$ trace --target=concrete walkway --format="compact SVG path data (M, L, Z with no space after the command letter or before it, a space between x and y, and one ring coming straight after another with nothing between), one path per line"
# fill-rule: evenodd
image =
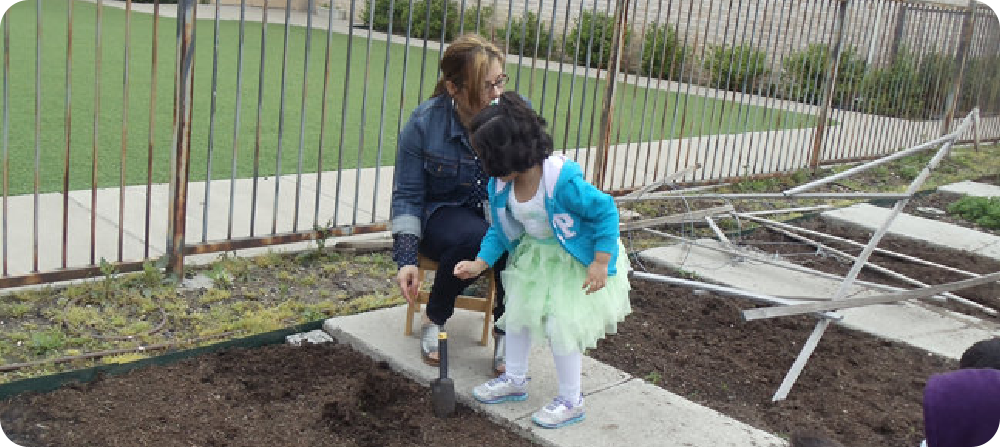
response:
M786 446L786 442L780 438L737 421L586 356L583 363L582 389L585 396L586 420L582 423L556 430L539 428L531 422L530 415L547 403L558 393L554 366L547 347L534 346L530 356L531 378L528 401L486 405L475 401L470 394L473 387L490 379L492 348L478 345L483 315L458 309L446 326L449 336L449 376L454 379L456 391L460 402L486 414L492 419L545 446L560 447L591 447L595 446L666 447L711 446L725 447ZM388 362L394 369L424 385L438 376L437 368L425 365L419 357L419 338L403 336L406 306L397 307L327 320L323 328L335 338L376 359Z

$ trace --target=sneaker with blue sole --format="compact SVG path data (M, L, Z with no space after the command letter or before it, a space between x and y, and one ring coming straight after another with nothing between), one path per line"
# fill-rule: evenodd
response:
M583 421L585 417L582 395L579 400L575 404L568 399L561 397L556 397L552 402L536 412L532 416L532 421L540 427L552 429L559 428L578 423Z
M510 401L522 401L527 399L527 380L519 384L512 378L506 374L501 375L489 381L474 388L472 393L474 398L481 403L492 404Z

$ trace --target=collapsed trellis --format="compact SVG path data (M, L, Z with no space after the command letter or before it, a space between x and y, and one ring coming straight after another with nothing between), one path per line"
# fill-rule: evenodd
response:
M979 109L969 113L954 131L938 138L814 181L778 193L762 194L690 194L691 190L648 193L686 172L682 171L634 193L617 199L619 203L643 200L750 199L887 199L896 201L889 215L873 234L867 244L860 243L759 217L766 214L815 211L831 208L827 205L805 208L789 208L762 212L738 213L729 205L668 216L623 223L622 231L640 229L697 246L718 250L736 257L749 258L841 281L835 293L829 298L803 297L779 297L737 288L637 271L632 273L633 278L662 282L747 298L768 303L775 306L743 310L742 314L745 321L795 315L812 314L819 316L819 320L772 398L776 401L785 399L832 320L843 319L836 310L922 298L950 299L994 315L996 310L955 295L950 292L1000 280L1000 272L982 275L878 248L878 244L905 206L943 159L960 136L972 126L978 136ZM728 239L712 217L726 215L736 219L745 219L852 262L852 266L845 277L816 271L806 267L775 263L760 255L738 249ZM808 191L903 157L933 148L938 150L903 193L813 193ZM932 286L868 262L873 251L923 265L943 269L966 276L970 279ZM692 239L653 230L648 227L670 223L683 223L703 220L719 238L722 247L709 247ZM864 266L917 287L909 289L860 281L856 278ZM806 236L820 237L863 248L859 256L852 256ZM887 292L880 295L857 298L846 298L853 284L860 284Z

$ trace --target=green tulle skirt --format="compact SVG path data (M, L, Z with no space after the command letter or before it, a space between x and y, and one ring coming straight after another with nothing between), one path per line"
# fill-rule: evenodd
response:
M581 351L595 347L598 340L617 331L617 326L631 311L627 273L630 269L627 255L620 241L615 275L609 276L605 288L588 295L582 288L587 275L587 268L565 251L554 238L542 240L525 235L511 255L506 268L501 273L506 296L505 300L506 310L497 325L509 332L517 332L527 329L534 344L547 340L556 356Z

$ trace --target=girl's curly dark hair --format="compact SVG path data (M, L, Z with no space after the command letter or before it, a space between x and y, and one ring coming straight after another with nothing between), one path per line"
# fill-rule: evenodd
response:
M470 143L482 162L485 174L492 177L500 177L524 171L543 162L553 151L553 142L551 136L545 131L546 121L532 109L528 105L517 93L508 91L502 94L497 104L487 106L472 119L470 126Z

